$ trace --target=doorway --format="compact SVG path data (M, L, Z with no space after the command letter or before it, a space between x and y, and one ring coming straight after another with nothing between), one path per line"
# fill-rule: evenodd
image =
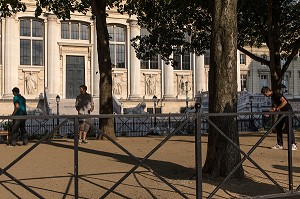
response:
M79 86L85 84L85 63L84 56L71 56L67 55L66 58L66 99L75 99L76 97L79 93Z

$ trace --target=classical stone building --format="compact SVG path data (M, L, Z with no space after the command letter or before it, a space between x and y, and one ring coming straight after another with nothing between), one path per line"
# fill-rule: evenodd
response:
M12 88L16 86L20 88L21 92L27 99L30 107L34 108L39 97L44 94L45 88L48 89L49 97L53 102L58 94L61 98L62 108L64 100L70 108L79 90L79 85L86 84L88 88L88 92L92 94L97 102L99 94L99 73L98 68L95 23L90 14L84 15L77 13L73 14L71 20L62 21L50 13L44 13L38 18L34 18L35 1L27 0L27 11L18 13L10 17L0 19L0 98L0 114L10 114L12 110ZM180 63L175 67L168 65L158 56L152 61L137 60L134 48L130 46L130 39L138 35L148 34L145 30L138 26L136 19L121 15L111 9L107 19L110 38L110 48L113 70L113 95L121 102L123 107L131 107L145 101L150 112L154 107L153 99L154 94L159 100L155 107L163 113L178 112L186 106L186 99L188 99L188 105L193 106L196 95L208 90L209 52L201 56L190 53L172 56ZM237 51L238 63L237 67L238 77L237 81L239 91L245 90L251 93L259 93L262 86L270 84L270 76L268 68ZM290 98L299 98L300 88L300 60L296 56L284 78L283 85L285 85L284 92ZM261 49L248 49L260 56L268 56L267 48L263 47ZM71 113L67 111L65 114Z

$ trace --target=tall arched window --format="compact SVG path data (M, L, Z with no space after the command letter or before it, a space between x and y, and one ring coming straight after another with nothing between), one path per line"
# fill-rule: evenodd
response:
M42 66L44 61L44 25L43 21L36 19L20 19L20 64L23 65L33 65Z
M113 68L126 68L125 62L126 44L126 30L125 26L115 25L107 25L108 29L110 44L110 55Z

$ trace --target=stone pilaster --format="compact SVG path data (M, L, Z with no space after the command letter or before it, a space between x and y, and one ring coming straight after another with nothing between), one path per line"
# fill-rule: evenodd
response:
M60 52L58 42L59 39L61 34L60 31L60 23L57 22L57 18L55 15L49 14L48 17L48 32L47 45L48 51L48 65L47 63L48 68L47 75L48 75L47 80L47 85L50 98L55 98L57 94L58 95L62 96L62 93L60 93L60 88L62 83L61 80L60 69L61 65L60 61L62 60L62 56L60 56Z
M164 83L163 81L164 89L164 93L163 97L166 99L173 99L174 97L174 87L173 72L173 68L171 64L167 64L164 62L163 61L164 66L163 79Z
M140 91L141 82L140 79L140 61L136 56L135 50L131 45L130 47L130 89L130 93L129 98L132 99L139 99L141 98ZM133 38L140 34L140 29L138 25L137 20L133 20L131 19L129 20L130 26L130 38Z
M5 30L4 55L4 87L4 91L3 98L11 98L13 97L12 92L12 88L15 87L19 87L18 82L18 67L20 64L20 53L19 46L20 42L19 35L19 30L18 26L19 26L18 20L16 20L14 16L5 18ZM21 88L20 88L21 93L25 89Z

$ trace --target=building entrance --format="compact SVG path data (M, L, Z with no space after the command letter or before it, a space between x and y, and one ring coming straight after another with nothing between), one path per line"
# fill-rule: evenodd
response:
M79 86L83 84L85 84L85 65L84 56L68 56L67 54L66 59L66 98L69 99L75 99L76 97L79 93Z

